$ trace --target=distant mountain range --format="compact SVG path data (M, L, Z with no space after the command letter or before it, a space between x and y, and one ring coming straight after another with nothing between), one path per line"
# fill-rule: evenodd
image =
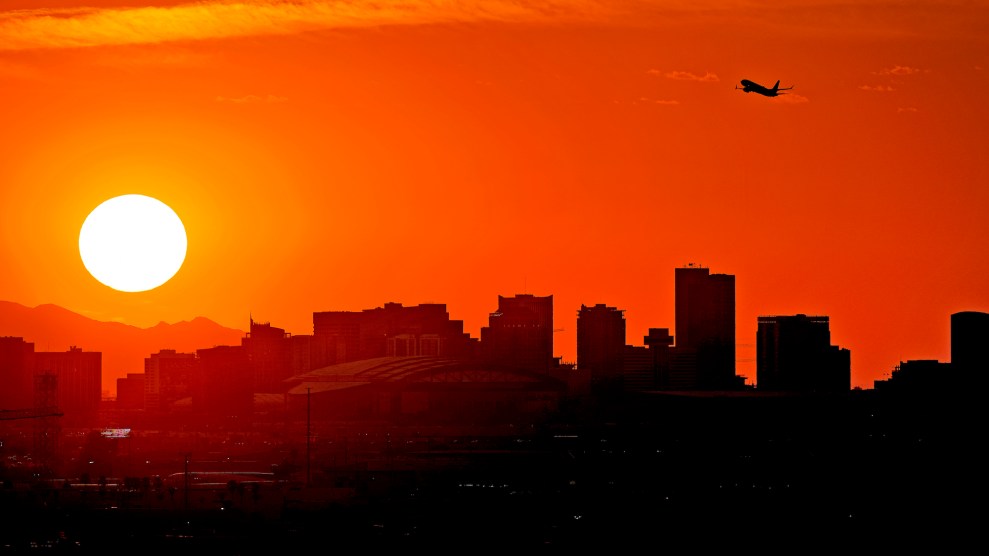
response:
M129 373L143 373L144 358L163 349L193 353L198 349L222 345L238 345L247 332L222 326L204 317L172 324L162 322L150 328L141 328L116 322L97 321L53 304L39 305L33 308L9 301L0 301L0 336L15 336L35 344L35 351L67 351L72 345L87 351L102 351L103 389L115 392L115 381Z

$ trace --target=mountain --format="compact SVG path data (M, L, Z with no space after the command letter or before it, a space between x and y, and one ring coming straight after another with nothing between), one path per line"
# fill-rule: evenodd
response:
M194 353L197 349L223 345L239 345L246 332L225 327L203 317L171 324L163 322L147 329L115 322L105 322L92 319L52 304L45 304L32 308L14 302L0 301L0 336L15 336L35 344L35 351L67 351L72 345L87 351L102 351L102 374L103 390L115 392L117 378L125 377L127 373L143 373L145 357L164 349L173 349L179 352Z

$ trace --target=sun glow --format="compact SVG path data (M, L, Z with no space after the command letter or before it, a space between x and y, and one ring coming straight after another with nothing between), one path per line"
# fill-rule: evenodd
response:
M79 236L79 249L83 263L92 276L108 287L125 292L138 292L150 290L162 285L176 274L184 262L187 248L187 236L180 218L170 207L158 200L144 195L130 194L112 198L97 206L84 221Z

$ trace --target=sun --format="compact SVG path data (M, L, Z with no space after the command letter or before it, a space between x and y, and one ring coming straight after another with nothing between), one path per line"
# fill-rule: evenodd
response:
M187 252L187 238L184 225L176 213L166 204L154 198L137 194L129 194L108 199L95 208L84 221L79 234L79 250L84 266L95 279L113 289L125 292L138 292L150 290L160 286L172 278L182 266Z

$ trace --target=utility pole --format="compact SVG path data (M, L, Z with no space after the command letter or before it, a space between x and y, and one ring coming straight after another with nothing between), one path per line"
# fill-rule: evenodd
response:
M188 513L189 507L189 496L190 484L189 465L191 453L185 453L184 480L184 501L185 509Z
M306 486L309 487L311 482L311 387L307 387L307 409L306 432Z

